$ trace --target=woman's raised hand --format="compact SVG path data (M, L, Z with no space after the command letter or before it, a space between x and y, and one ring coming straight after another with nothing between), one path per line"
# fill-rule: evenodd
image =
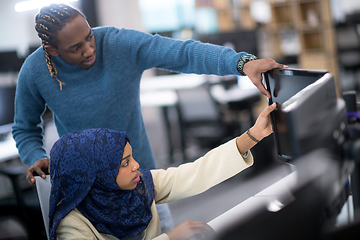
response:
M269 135L273 132L273 130L271 120L270 113L276 109L277 103L273 103L272 105L266 107L261 113L257 119L254 125L251 129L251 133L256 139L260 140Z

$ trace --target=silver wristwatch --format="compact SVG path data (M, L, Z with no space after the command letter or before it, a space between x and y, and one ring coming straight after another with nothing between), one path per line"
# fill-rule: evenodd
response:
M250 54L244 54L244 56L243 54L238 62L237 67L238 72L243 75L246 75L243 71L244 64L250 61L255 60L258 58L254 55Z

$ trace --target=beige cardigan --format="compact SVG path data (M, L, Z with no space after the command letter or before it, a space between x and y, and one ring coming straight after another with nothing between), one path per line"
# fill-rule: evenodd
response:
M229 178L235 175L253 164L253 158L251 154L245 159L243 159L237 148L235 139L230 141L212 150L202 157L193 162L180 165L179 167L172 167L165 170L161 169L151 170L155 188L155 198L151 208L153 217L147 228L143 233L143 240L148 240L152 239L161 240L170 240L166 234L161 234L160 222L157 210L155 204L165 203L199 194ZM73 209L61 222L57 230L57 239L118 239L112 236L98 232L88 219L86 219L77 209Z

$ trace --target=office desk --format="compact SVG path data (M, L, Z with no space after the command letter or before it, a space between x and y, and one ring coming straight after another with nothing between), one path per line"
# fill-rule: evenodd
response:
M16 149L16 144L13 138L12 137L11 133L9 133L5 140L1 141L0 142L0 162L3 162L14 159L18 157L19 157L17 147Z
M178 103L178 98L176 92L172 90L162 90L158 91L141 91L140 96L140 100L142 108L143 107L165 107L174 106Z
M174 148L173 144L171 126L168 114L168 108L171 107L176 106L178 99L176 92L172 90L161 90L157 91L141 91L140 96L141 107L159 107L161 110L165 125L165 131L167 136L167 140L169 149L169 158L171 163L173 163L174 159L173 158Z
M193 88L199 86L207 81L206 75L188 74L176 74L172 75L166 75L162 76L146 77L142 78L140 85L140 90L144 92L145 91L149 91L172 90L177 90L187 88Z

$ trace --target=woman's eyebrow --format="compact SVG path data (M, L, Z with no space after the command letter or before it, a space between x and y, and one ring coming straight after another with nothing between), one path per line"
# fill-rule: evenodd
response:
M122 160L129 158L131 155L130 153L128 156L122 158Z

